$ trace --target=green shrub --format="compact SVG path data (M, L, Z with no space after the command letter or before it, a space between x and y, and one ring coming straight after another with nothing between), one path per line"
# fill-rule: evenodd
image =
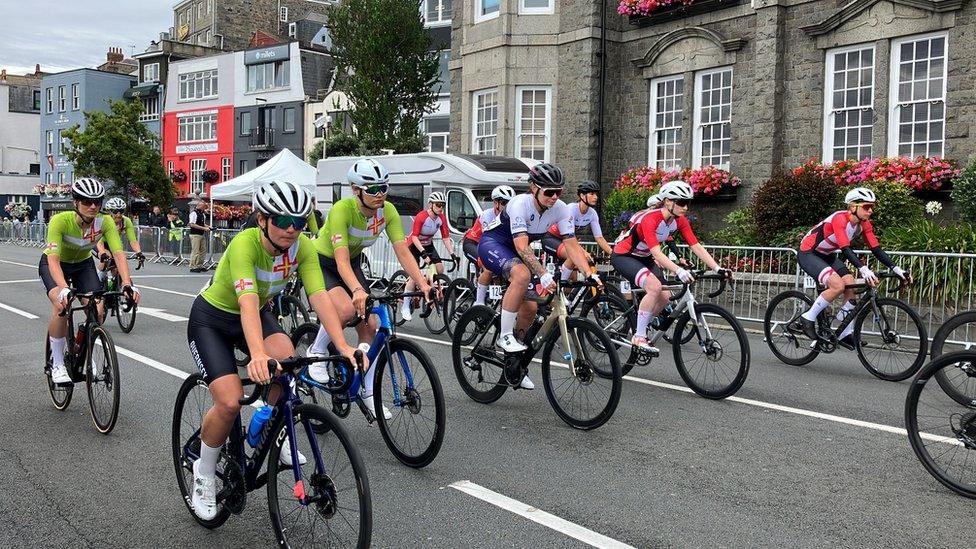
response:
M613 234L625 228L629 217L635 212L646 208L646 202L651 193L650 190L627 187L611 190L604 203L601 217L604 231L609 234Z
M976 223L976 159L962 171L959 177L953 180L953 188L951 195L956 210L961 218L971 223Z
M770 246L798 249L801 241L805 235L815 223L810 226L799 226L784 230L773 236L769 243Z
M910 189L899 183L882 180L866 182L860 185L869 188L875 192L878 202L871 218L875 233L881 238L889 231L898 227L902 227L920 220L924 218L924 202L913 196ZM843 199L849 188L840 188L841 193L834 205L837 209L846 209Z
M725 219L726 226L722 229L718 230L707 239L708 242L716 244L736 246L755 246L758 244L755 233L755 221L753 217L751 209L747 208L734 210L727 215Z
M934 256L902 256L896 255L892 257L900 267L911 272L915 281L910 290L913 300L925 302L937 302L954 299L971 294L976 289L967 262L954 257ZM976 253L976 224L961 221L944 226L925 218L893 227L884 233L882 246L889 251L933 252L942 253Z
M810 228L832 212L840 190L835 185L827 183L811 172L800 173L795 175L787 170L774 175L757 189L752 200L751 209L757 220L754 226L756 240L762 244L771 244L776 237L785 231L801 226Z
M903 223L886 229L881 238L883 249L897 251L926 252L959 253L976 253L976 225L966 222L953 223L946 226L941 225L926 218L921 218L908 223Z

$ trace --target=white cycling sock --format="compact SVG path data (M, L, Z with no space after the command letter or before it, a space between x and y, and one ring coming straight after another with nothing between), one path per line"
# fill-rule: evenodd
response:
M846 316L847 316L848 312L854 309L855 305L854 301L846 301L842 307L839 310L836 316L836 321L843 321Z
M511 312L504 309L501 310L500 329L499 335L501 336L513 333L518 314L518 312Z
M363 395L366 397L372 396L373 392L375 372L375 367L371 363L365 373L363 383Z
M67 338L57 338L49 336L49 339L51 350L53 366L59 368L64 367L64 356L67 342Z
M209 447L201 438L200 455L199 461L200 465L198 471L200 475L211 477L215 476L216 467L219 457L222 445L215 448Z
M646 337L647 329L650 322L655 315L650 311L638 310L637 319L637 325L635 334Z
M320 325L315 340L309 349L309 353L315 355L324 356L328 354L327 349L328 349L328 345L331 341L330 337L324 327Z
M572 273L572 269L570 269L564 266L561 266L560 269L561 279L564 281L569 280Z
M815 321L820 312L821 312L828 306L830 302L825 299L821 294L815 302L808 311L804 312L802 316L808 320Z
M485 305L486 300L488 292L488 285L478 283L476 293L475 305Z

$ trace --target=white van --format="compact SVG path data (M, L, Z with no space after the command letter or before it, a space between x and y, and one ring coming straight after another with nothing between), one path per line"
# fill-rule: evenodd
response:
M529 167L536 165L537 160L494 156L433 153L418 153L371 157L382 163L390 173L391 186L388 197L401 215L406 231L409 232L412 220L425 206L430 192L443 191L447 198L446 215L451 233L456 236L463 234L486 207L491 204L490 193L494 187L504 184L512 186L519 192L526 190ZM362 157L335 157L319 160L317 166L316 193L317 207L326 214L334 202L352 195L347 179L347 173L352 164Z

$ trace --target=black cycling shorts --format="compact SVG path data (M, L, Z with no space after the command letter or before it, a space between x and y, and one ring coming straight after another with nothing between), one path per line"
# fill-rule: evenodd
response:
M547 232L542 236L541 241L542 247L545 252L550 255L554 262L559 256L559 249L562 247L563 241L562 237L555 236Z
M830 275L835 272L842 277L852 274L838 254L824 254L812 250L807 252L800 251L797 255L798 263L802 269L822 286L826 286L826 282Z
M98 290L101 286L94 261L89 259L76 263L59 262L61 267L65 280L70 287L80 292L90 292ZM58 286L51 274L47 255L42 255L38 267L38 272L47 293Z
M440 264L442 261L438 253L433 244L424 245L424 252L426 252L430 259L431 263L436 264ZM421 252L411 243L409 246L409 250L420 266L421 263Z
M209 384L214 380L225 375L237 374L237 366L234 351L235 344L244 351L247 347L240 315L221 310L212 305L201 296L197 296L192 306L187 329L187 335L190 352L205 382ZM266 338L277 333L285 333L276 320L269 305L260 310L263 337Z
M478 252L479 246L479 242L478 242L465 238L462 243L462 251L469 261L476 264L481 268L481 261Z
M629 282L635 288L642 288L647 276L651 274L655 275L663 284L664 280L663 270L659 267L651 256L635 256L627 254L621 254L613 253L611 256L611 264L620 276Z
M323 274L327 290L337 287L345 289L348 294L352 297L352 289L345 284L339 273L337 263L335 259L319 254L319 261ZM354 273L362 288L368 292L369 284L362 270L362 260L360 256L350 259L351 266Z

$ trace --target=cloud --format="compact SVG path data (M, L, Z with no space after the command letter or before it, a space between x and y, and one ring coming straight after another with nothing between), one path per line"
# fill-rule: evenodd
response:
M6 68L12 75L33 72L34 64L40 64L43 72L57 72L83 67L93 67L103 63L109 47L120 47L126 55L143 52L150 41L158 38L159 33L168 30L173 21L172 10L175 0L147 0L129 1L107 0L32 0L29 5L19 2L0 2L0 21L6 22L0 52L0 68Z

